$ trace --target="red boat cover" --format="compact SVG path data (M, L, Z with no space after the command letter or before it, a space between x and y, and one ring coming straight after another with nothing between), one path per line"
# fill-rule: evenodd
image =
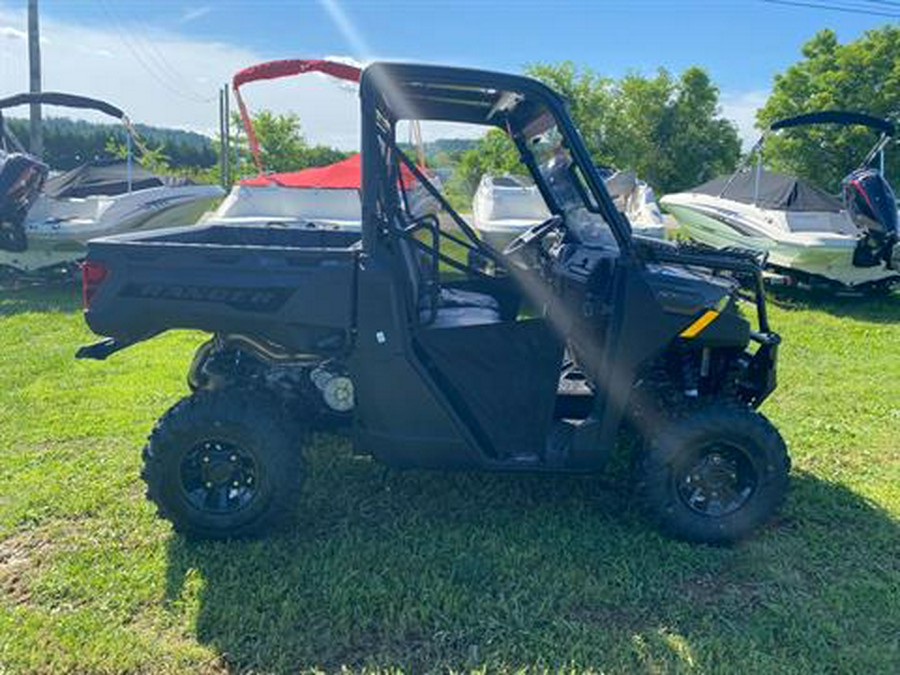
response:
M267 62L248 67L235 74L233 78L233 87L236 89L249 82L266 79L273 79L310 72L321 72L337 78L355 82L359 81L361 73L360 69L350 65L323 60L303 60L287 59Z
M296 188L349 189L361 189L361 154L355 154L346 159L327 166L309 168L294 172L274 173L241 180L241 185L258 187L273 186ZM416 178L405 165L400 167L404 185L407 189L416 182Z

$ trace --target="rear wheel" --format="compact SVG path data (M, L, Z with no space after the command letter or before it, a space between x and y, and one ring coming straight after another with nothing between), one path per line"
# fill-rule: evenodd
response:
M766 418L751 409L732 406L709 406L663 423L647 441L637 464L637 483L639 496L648 514L664 532L677 538L698 542L725 544L743 539L771 518L784 499L788 483L789 461L785 445L779 433Z
M170 520L177 531L194 538L225 538L257 535L287 521L296 505L303 476L300 430L284 420L277 399L262 392L227 389L195 393L179 402L159 420L144 451L144 470L142 475L147 484L147 497L156 504L160 516Z

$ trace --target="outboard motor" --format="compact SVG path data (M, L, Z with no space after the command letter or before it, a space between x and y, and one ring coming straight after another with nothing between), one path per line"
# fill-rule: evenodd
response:
M884 264L891 268L896 262L895 247L898 242L898 210L896 198L890 185L879 171L872 169L858 169L845 178L843 182L843 196L846 207L853 221L865 234L854 252L853 265L860 267L871 267Z
M48 174L48 167L35 158L26 154L18 153L6 154L0 150L0 249L15 252L21 252L27 250L27 240L23 224L28 211L41 191Z

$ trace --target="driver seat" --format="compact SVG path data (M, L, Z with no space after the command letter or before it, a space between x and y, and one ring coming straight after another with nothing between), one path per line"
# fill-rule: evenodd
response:
M428 328L450 328L489 324L501 322L500 305L496 298L488 294L449 287L441 286L426 256L415 245L400 236L398 243L406 279L410 285L412 306L419 324Z

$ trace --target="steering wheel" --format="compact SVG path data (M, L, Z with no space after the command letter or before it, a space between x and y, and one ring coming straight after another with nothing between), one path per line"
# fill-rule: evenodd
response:
M562 225L564 219L559 215L553 215L548 219L530 228L516 237L503 249L503 256L512 256L518 253L527 247L531 246L539 242L552 231Z

